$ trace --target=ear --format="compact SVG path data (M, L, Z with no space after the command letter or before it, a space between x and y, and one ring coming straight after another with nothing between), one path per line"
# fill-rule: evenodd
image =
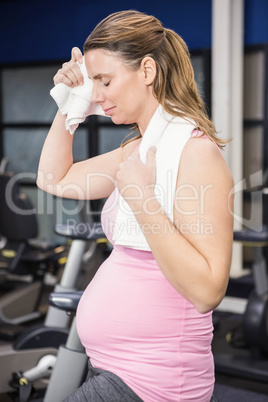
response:
M156 65L155 60L151 57L148 56L144 57L141 63L141 70L143 74L145 84L149 86L150 85L152 84L155 78L156 74Z

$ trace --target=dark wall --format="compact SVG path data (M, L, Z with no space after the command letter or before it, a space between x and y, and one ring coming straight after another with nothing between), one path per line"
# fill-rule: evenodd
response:
M268 43L268 0L245 0L245 44L248 45L259 44L264 43Z
M94 0L9 0L0 2L1 21L0 28L0 62L48 60L69 58L70 50L73 46L82 46L84 41L96 24L105 17L113 12L128 9L134 9L155 15L163 22L164 26L176 30L186 41L189 47L194 48L210 47L211 37L211 0L131 0Z
M98 22L112 12L132 8L152 14L159 18L166 27L173 29L181 35L191 49L207 48L211 46L211 10L212 0L113 0L23 0L0 0L0 63L69 59L70 49L74 46L82 47L84 41L90 32ZM268 43L268 0L245 0L245 44Z

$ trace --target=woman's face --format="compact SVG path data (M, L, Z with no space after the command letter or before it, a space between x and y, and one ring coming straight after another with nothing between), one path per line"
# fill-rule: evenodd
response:
M130 124L137 123L142 131L142 127L146 128L151 116L148 116L149 106L152 102L152 88L146 84L144 69L141 67L135 71L126 66L120 57L115 53L102 49L97 49L86 52L85 57L85 62L88 74L93 82L92 102L101 105L106 115L111 117L112 121L116 124Z

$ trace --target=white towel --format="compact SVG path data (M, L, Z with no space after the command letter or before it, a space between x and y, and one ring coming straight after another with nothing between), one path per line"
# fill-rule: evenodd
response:
M156 182L154 191L156 198L167 215L169 219L173 222L173 208L180 157L184 146L191 137L193 131L197 125L190 119L186 120L169 114L160 105L152 118L143 136L139 149L141 161L146 164L146 156L148 149L152 146L156 146ZM115 244L141 250L151 250L142 231L131 209L121 195L119 196L118 209L114 228L113 239ZM160 230L160 228L153 228L152 226L151 230Z
M88 77L85 65L83 60L83 64L77 63L81 71L84 78L84 85L72 88L60 82L51 89L50 94L53 98L57 104L62 114L67 116L65 123L66 128L72 135L77 128L79 124L85 121L86 117L90 115L99 115L106 116L102 109L100 105L91 103L91 97L93 88L93 84L92 80Z

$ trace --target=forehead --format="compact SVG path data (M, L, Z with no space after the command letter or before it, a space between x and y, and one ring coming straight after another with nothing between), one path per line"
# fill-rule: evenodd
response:
M95 49L86 52L84 56L85 63L88 73L91 78L96 75L104 73L113 72L118 69L124 68L125 67L122 59L118 53L113 52L103 49Z

